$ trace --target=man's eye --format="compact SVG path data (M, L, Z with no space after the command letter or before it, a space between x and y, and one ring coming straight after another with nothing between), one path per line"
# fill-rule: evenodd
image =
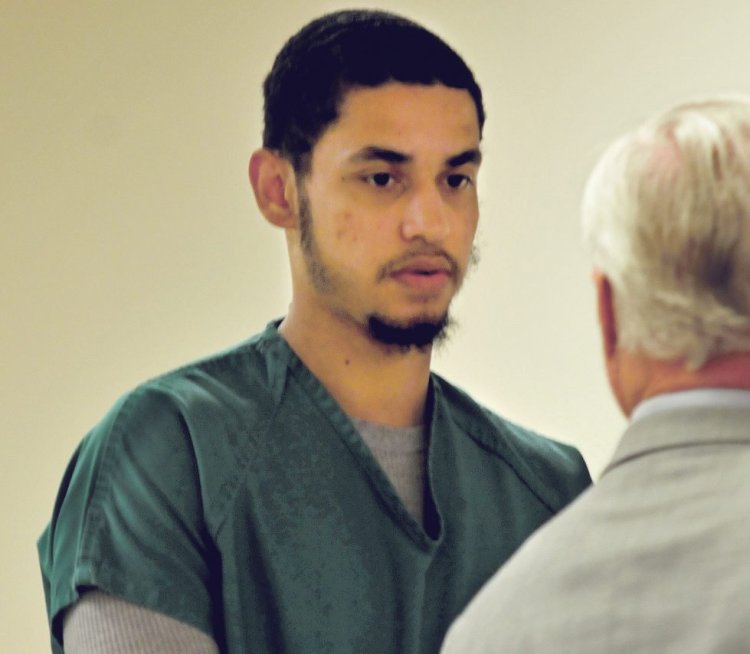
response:
M451 174L446 177L446 182L450 188L455 189L459 189L464 187L471 183L471 178L466 175L460 174Z
M380 188L386 188L392 185L395 181L394 177L390 173L384 172L380 172L365 176L365 181L371 185Z

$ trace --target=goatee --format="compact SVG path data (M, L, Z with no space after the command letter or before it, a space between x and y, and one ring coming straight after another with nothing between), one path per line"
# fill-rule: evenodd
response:
M369 315L367 324L369 335L376 341L384 345L398 347L403 350L408 350L412 348L424 349L434 344L439 344L447 338L452 321L447 313L440 318L431 320L425 319L418 319L408 323L396 323L378 315Z

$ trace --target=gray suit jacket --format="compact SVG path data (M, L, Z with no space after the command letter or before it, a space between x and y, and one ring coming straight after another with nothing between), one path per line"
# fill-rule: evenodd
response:
M600 481L534 535L484 587L452 627L442 649L443 654L505 652L529 654L567 652L576 654L750 652L750 408L680 408L648 415L629 426Z

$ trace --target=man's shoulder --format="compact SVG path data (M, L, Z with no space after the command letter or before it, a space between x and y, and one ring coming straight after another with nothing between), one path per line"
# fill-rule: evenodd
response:
M579 451L573 446L540 434L505 418L479 403L461 389L439 377L435 376L439 391L450 409L452 419L459 428L488 452L502 459L555 511L563 507L574 497L591 484L591 478L586 465Z
M284 366L275 361L266 338L261 334L231 348L179 367L141 383L118 398L84 441L85 448L133 448L144 451L165 449L193 451L195 456L222 449L221 443L236 443L239 434L245 435L245 440L258 432L273 410L283 386Z
M78 479L91 479L90 487L102 497L108 494L99 491L108 488L131 488L134 479L142 479L145 488L160 484L169 489L164 496L183 496L189 480L200 481L201 491L208 502L221 497L222 484L240 477L240 470L265 436L276 405L272 380L277 366L269 365L262 340L254 337L236 347L199 360L148 380L122 395L87 434L74 454L63 482L63 491ZM174 489L183 489L175 495Z
M151 409L162 407L190 413L204 413L213 411L246 411L269 400L283 388L283 378L286 368L285 351L267 330L236 345L208 356L203 357L148 379L125 394L118 402L118 406L139 407Z
M240 343L207 356L202 357L158 375L141 384L140 388L152 388L171 389L178 394L183 387L189 387L193 384L223 384L229 386L248 384L268 385L273 381L275 369L284 366L284 348L280 346L280 339L271 337L266 330Z

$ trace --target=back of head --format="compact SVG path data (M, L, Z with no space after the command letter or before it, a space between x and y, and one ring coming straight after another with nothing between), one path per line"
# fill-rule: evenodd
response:
M615 142L600 160L589 179L583 201L584 236L592 252L594 265L608 277L614 292L619 347L661 359L684 359L695 369L714 356L736 351L750 351L750 98L732 97L678 105Z
M484 120L481 91L468 67L458 54L437 36L412 21L383 11L365 10L345 10L326 15L311 22L289 39L277 56L273 66L264 83L264 147L277 151L290 161L299 174L306 173L312 148L326 127L336 120L340 104L347 90L358 87L375 87L391 81L413 84L440 84L468 91L474 100L481 130Z

